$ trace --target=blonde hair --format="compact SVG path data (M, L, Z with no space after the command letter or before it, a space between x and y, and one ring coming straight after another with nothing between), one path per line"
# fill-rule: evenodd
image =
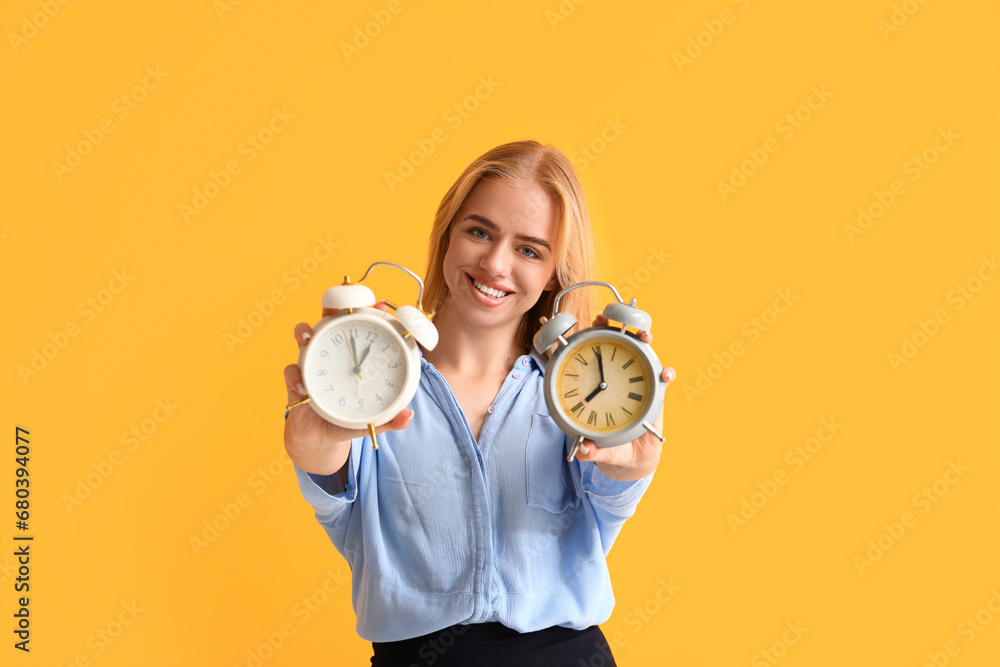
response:
M550 317L556 294L564 288L580 282L591 280L595 272L595 254L589 216L583 191L577 175L569 159L555 147L531 140L508 143L489 150L471 163L446 193L437 210L430 236L423 305L426 311L439 311L449 295L443 272L443 262L449 246L451 227L454 217L475 185L483 178L488 176L519 185L537 184L550 196L558 211L558 240L555 249L557 286L551 290L544 291L537 302L523 317L517 333L521 342L527 349L532 350L532 339L540 326L539 319L542 315ZM572 313L582 327L590 327L593 297L588 290L574 290L560 300L560 310Z

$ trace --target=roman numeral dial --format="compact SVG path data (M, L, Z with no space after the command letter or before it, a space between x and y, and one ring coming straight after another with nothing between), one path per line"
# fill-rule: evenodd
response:
M585 431L602 434L625 430L633 425L645 412L654 390L652 372L643 354L629 340L611 336L602 336L571 343L571 348L564 351L560 363L553 369L556 374L557 399L566 417Z

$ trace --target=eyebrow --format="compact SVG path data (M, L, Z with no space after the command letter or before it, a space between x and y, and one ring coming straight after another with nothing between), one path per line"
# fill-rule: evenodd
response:
M542 238L521 234L515 234L516 239L541 246L547 250L551 251L551 247L549 243ZM489 219L477 214L470 214L466 216L465 220L471 219L478 222L492 231L498 231L499 227Z

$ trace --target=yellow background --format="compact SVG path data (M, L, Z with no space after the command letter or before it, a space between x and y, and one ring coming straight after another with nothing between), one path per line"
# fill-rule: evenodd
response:
M603 628L621 665L692 666L771 664L760 651L775 651L780 665L923 665L934 654L958 667L998 664L1000 621L987 605L1000 585L998 566L998 283L983 260L998 254L998 10L995 2L780 2L418 2L406 0L366 44L359 36L389 2L243 2L225 12L214 2L69 2L47 19L43 2L2 2L0 60L0 253L2 257L2 473L0 477L0 663L12 665L247 665L265 646L263 665L366 665L371 646L356 636L346 568L302 499L282 448L283 366L296 360L293 326L319 317L322 290L379 259L423 270L429 224L440 198L467 163L494 144L529 137L553 143L575 158L588 198L599 249L600 274L653 314L656 353L679 373L665 400L666 447L655 480L609 556L618 606ZM31 430L32 652L14 651L14 434L18 424ZM241 169L189 223L178 209L231 160ZM61 181L52 166L107 118L114 129ZM906 190L853 242L845 228L897 179ZM717 185L764 145L778 148L724 201ZM295 116L251 162L239 146L268 126L277 108ZM785 456L822 432L823 418L843 425L799 471ZM437 131L435 149L393 190L384 176ZM70 512L64 499L118 451L120 465ZM18 371L73 323L80 328L35 377ZM141 85L149 67L167 73L123 119L115 100ZM226 345L239 324L276 292L280 300L244 342ZM933 504L913 498L945 477L951 461L968 468ZM196 553L194 538L241 500L240 514ZM891 363L922 323L934 332L905 364ZM410 284L385 278L376 292L403 302L413 298ZM729 524L744 498L762 505L735 533ZM906 165L924 151L937 159L914 182ZM132 452L121 437L144 424L153 431ZM890 548L869 567L856 564L880 538ZM906 512L916 520L898 540L884 532ZM783 313L769 312L781 289L798 297ZM961 624L978 612L991 621L970 636ZM323 262L315 261L319 237L338 246ZM798 112L805 119L790 137L781 119ZM981 288L959 309L956 285ZM938 155L934 139L950 128L953 141ZM266 641L284 626L289 635L270 653ZM178 407L155 423L158 399ZM297 284L290 277L296 265L316 269ZM831 94L809 110L811 86ZM79 304L113 297L98 314ZM776 474L788 483L755 497ZM305 618L301 599L324 600ZM112 272L134 276L122 290ZM743 354L721 364L734 342ZM348 58L342 44L364 44ZM942 309L945 324L926 325Z

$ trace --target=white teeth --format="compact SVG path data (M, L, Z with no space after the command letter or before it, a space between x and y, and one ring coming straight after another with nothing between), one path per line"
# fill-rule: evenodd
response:
M476 288L483 293L494 298L500 298L505 296L509 293L500 291L485 285L473 278L472 280Z

